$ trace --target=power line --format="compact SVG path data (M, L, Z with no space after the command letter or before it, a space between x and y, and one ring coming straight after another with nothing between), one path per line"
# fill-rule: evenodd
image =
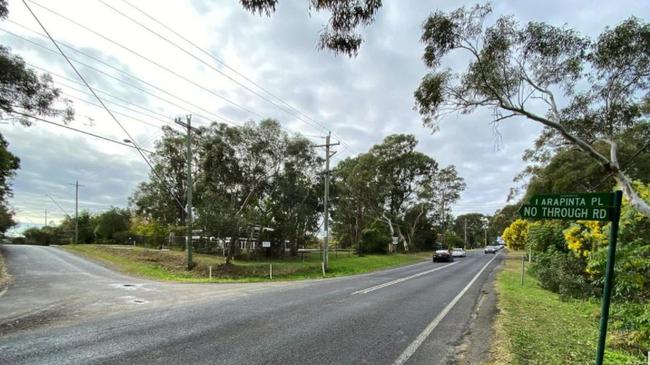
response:
M230 124L239 125L239 124L229 119L201 107L164 89L138 77L120 69L104 61L75 48L65 42L61 42L62 46L74 52L92 60L151 88L193 107L203 111L217 119L220 119ZM181 109L186 112L196 115L206 120L212 120L212 118L206 116L170 101L138 86L116 77L108 73L90 65L75 59L69 58L77 64L110 78L116 81ZM60 53L55 50L33 41L8 30L0 28L0 30L33 45L48 51L61 57ZM41 33L21 24L8 20L6 21L46 39L46 35Z
M154 65L179 78L211 94L236 107L260 118L264 118L261 114L249 109L206 87L173 70L130 48L125 46L118 42L100 33L95 31L88 27L81 24L70 18L51 9L32 0L23 0L24 4L28 1L48 12L77 26L95 35L116 46L121 48L134 55Z
M140 123L157 128L162 127L160 126L129 115L118 111L114 111L114 113L133 120ZM63 95L69 98L71 98L79 101L96 107L102 109L102 106L98 104L88 100L70 94L65 92L62 92ZM107 101L107 103L118 105L112 102ZM81 92L85 95L93 96L86 93Z
M160 179L181 208L184 210L185 208L176 196L172 193L171 189L168 188L166 180L162 179L140 148L135 140L113 113L103 102L88 83L83 76L77 69L47 30L43 24L29 6L26 0L22 0L23 3L51 41L77 75L91 92L111 117L125 133L140 155L150 168L153 174Z
M87 135L110 142L124 146L132 148L137 148L131 144L130 144L113 139L99 135L69 126L64 124L57 123L49 120L25 113L14 111L11 113L36 120L36 121L41 122L60 127L80 133ZM155 152L142 148L140 148L144 151L151 154Z
M169 116L163 114L124 99L102 90L96 89L97 92L124 103L141 109L151 114L147 114L141 111L133 111L140 114L163 122L171 125L173 123L168 122ZM45 72L51 75L54 75L63 79L68 82L83 86L83 84L71 79L66 77L41 68ZM62 82L61 85L89 96L93 96L85 92L74 87L68 85ZM121 106L121 105L111 101L111 103ZM157 116L152 116L152 114Z
M147 26L130 16L101 0L97 0L102 4L127 19L150 32L179 50L240 86L267 102L273 105L284 112L293 116L304 123L321 130L328 131L327 127L311 118L279 97L273 94L242 74L226 64L222 61L172 29L145 12L128 2L123 0L123 2L174 34L200 51L232 71L272 97L276 99L289 108L289 109L277 104L277 103L247 86L190 52L173 41ZM310 121L304 119L299 115L301 114L308 118ZM346 146L346 142L340 141Z

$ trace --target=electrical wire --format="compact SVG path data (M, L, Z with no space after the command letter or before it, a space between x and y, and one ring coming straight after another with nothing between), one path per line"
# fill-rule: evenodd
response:
M214 117L207 117L195 111L186 108L159 96L149 91L131 83L125 81L97 68L73 58L69 58L79 65L110 78L116 81L181 109L188 113L199 116L201 118L207 120L219 119L233 125L239 125L239 124L227 118L203 108L164 89L138 77L109 64L106 62L73 47L61 41L62 46L74 52L101 64L127 77L184 103L213 116ZM61 57L60 53L55 50L40 44L8 30L0 28L0 30L33 45L48 51ZM10 20L6 21L20 27L47 39L47 36L28 27Z
M317 129L328 131L327 127L311 118L279 97L273 94L223 62L185 37L181 35L169 27L128 2L123 0L123 2L182 39L223 66L226 67L280 102L289 108L289 109L277 104L277 103L240 82L187 50L168 38L164 36L135 19L107 3L103 0L96 0L100 3L163 40L199 62L225 77L250 92L288 114L289 114L306 124ZM300 114L304 115L308 120L303 119ZM345 147L347 144L339 138Z
M147 158L137 143L127 130L108 107L103 102L101 98L97 95L93 89L59 46L55 39L49 33L44 25L28 5L26 0L22 0L23 3L51 41L77 75L83 82L106 111L127 136L140 155L150 168L152 173L164 184L170 194L175 200L181 209L185 210L184 206L167 185L167 182L161 177Z
M41 122L60 127L73 131L87 135L110 142L118 144L124 146L132 148L137 148L131 144L130 144L113 139L96 134L79 129L63 124L58 123L42 118L29 114L16 111L12 111L12 114L15 114ZM144 151L151 154L155 152L142 148L140 148Z
M28 1L44 10L81 28L130 53L152 64L186 82L209 93L235 107L263 119L262 115L246 107L241 105L218 93L179 73L124 45L100 33L95 31L88 27L52 9L32 0L23 0L24 4Z

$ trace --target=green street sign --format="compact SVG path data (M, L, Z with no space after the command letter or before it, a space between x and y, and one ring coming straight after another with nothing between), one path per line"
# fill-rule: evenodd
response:
M613 206L612 195L611 193L564 193L562 194L541 194L533 195L530 200L529 203L534 206L563 207L609 207Z
M613 212L614 208L610 207L578 206L549 206L527 205L522 205L518 211L522 218L535 219L550 219L573 220L585 220L610 221L613 216Z
M601 304L601 312L599 334L595 365L603 365L612 287L614 279L614 268L618 229L622 198L622 191L617 191L612 193L575 193L553 194L541 194L535 195L530 199L529 204L522 205L518 211L522 218L535 219L591 220L602 221L612 221L609 236L608 254L605 275L605 280Z

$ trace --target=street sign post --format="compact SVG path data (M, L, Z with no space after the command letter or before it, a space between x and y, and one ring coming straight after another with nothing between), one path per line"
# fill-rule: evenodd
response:
M608 254L604 287L601 305L600 327L596 361L596 365L602 365L604 358L604 354L612 286L614 277L614 266L622 196L621 190L611 193L577 193L555 194L539 194L531 197L528 204L521 205L519 212L523 219L547 219L611 221L612 224L609 237Z

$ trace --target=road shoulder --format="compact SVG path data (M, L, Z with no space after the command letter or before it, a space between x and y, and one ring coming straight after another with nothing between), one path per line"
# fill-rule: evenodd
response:
M491 350L495 335L495 319L499 311L497 303L496 277L503 267L503 261L501 261L495 269L490 271L487 280L484 282L472 313L469 326L464 334L460 344L456 348L457 356L454 363L458 365L481 364L491 361Z

